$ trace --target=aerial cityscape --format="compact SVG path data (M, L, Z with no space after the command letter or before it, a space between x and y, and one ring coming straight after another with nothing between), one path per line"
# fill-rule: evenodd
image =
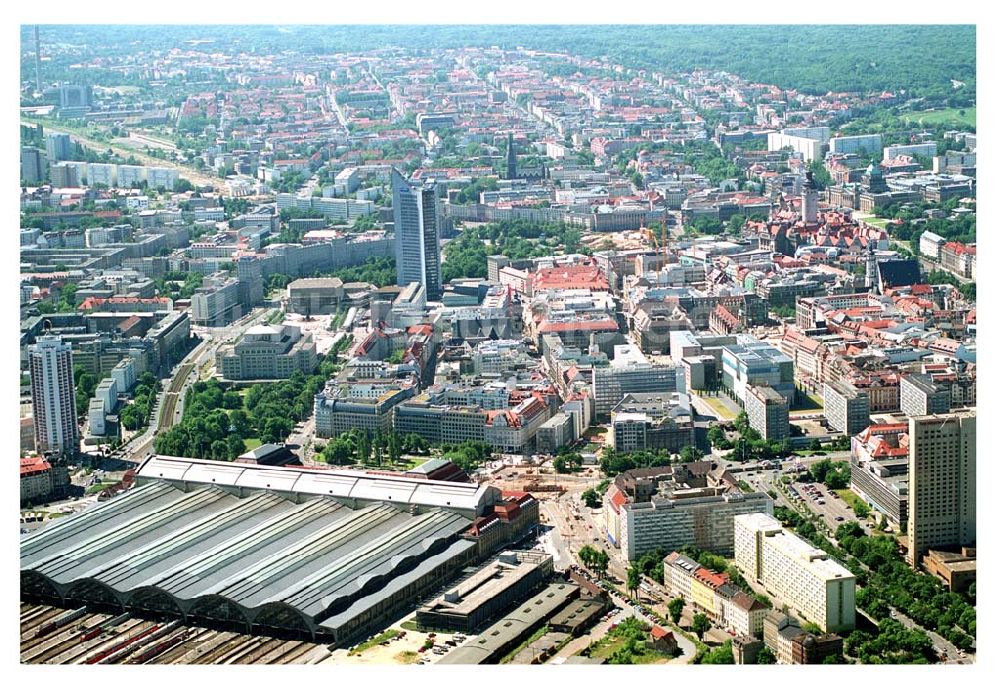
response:
M20 26L20 663L25 664L699 665L974 664L976 660L977 83L975 25L576 26L36 25Z

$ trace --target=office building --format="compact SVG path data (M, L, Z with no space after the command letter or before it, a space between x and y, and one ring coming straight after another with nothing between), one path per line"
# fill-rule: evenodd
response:
M880 134L872 134L868 135L861 135L834 137L829 140L830 152L834 154L857 154L864 157L880 154L882 150L882 139Z
M55 188L69 188L81 186L80 165L72 163L60 162L61 163L52 164L49 169L51 185Z
M929 157L933 157L937 155L937 146L936 142L929 142L906 145L892 145L888 146L883 149L883 161L889 161L900 156L908 156L913 157L918 156Z
M954 547L975 546L976 537L976 411L962 411L949 415L911 417L909 421L910 442L909 447L909 504L907 534L908 559L916 567L927 550Z
M392 175L397 285L404 286L412 282L420 283L425 289L429 300L438 300L442 293L440 257L440 237L439 186L432 180L422 185L412 184L394 169Z
M523 601L529 596L535 594L542 583L546 582L553 572L553 558L549 554L530 550L503 552L474 573L451 586L416 610L417 623L427 629L470 632L509 609L512 604Z
M771 387L790 404L794 401L794 366L792 360L778 349L765 342L757 340L745 335L739 335L740 344L723 347L721 360L723 387L741 404L745 404L746 390L748 386Z
M41 183L46 174L46 162L44 154L38 149L31 147L22 147L20 152L21 174L22 181L27 184L36 184Z
M55 162L69 160L72 154L72 147L69 135L64 133L49 133L46 137L46 154L50 163Z
M614 345L614 355L607 366L594 367L592 382L595 410L597 416L607 416L627 393L669 393L677 391L677 367L671 362L654 363L649 360L635 344Z
M918 374L914 373L903 377L900 381L900 410L908 416L921 416L935 414L946 414L951 410L952 398L951 389L942 383L938 383L929 374Z
M824 632L837 632L853 629L855 625L855 576L821 550L814 547L796 535L784 529L779 521L768 514L754 513L747 515L737 515L734 519L735 563L744 575L762 585L774 598L775 605L782 604L799 612L805 619L819 625Z
M303 335L299 327L287 325L257 325L252 327L233 345L222 349L217 353L218 365L225 379L240 381L268 379L288 379L296 370L306 374L311 374L317 364L316 348L311 335Z
M118 165L117 183L119 187L125 188L129 188L140 185L146 180L145 175L145 167L132 165Z
M204 279L202 286L197 289L191 298L191 317L195 325L223 326L240 317L239 295L239 280L231 277L225 272L220 271Z
M334 313L340 306L344 299L344 291L343 282L338 278L305 278L294 281L288 285L287 292L289 300L289 311L308 316Z
M92 163L88 163L87 168L87 185L92 187L99 185L109 188L116 186L117 172L117 164Z
M672 453L678 453L686 446L695 446L695 433L693 420L687 396L676 393L627 393L612 411L611 416L613 446L616 451L624 453L651 450L666 450Z
M789 405L787 400L770 387L764 387L748 386L745 397L745 407L750 427L758 431L765 440L781 441L789 437Z
M647 552L655 550L675 551L691 543L701 549L729 557L734 549L733 522L735 516L750 513L769 513L773 511L773 500L763 492L746 493L720 486L677 486L665 482L659 493L644 502L625 503L621 505L618 523L619 528L621 555L623 561L632 561Z
M328 382L324 390L315 396L314 409L317 437L330 438L356 428L365 430L372 434L388 434L394 428L394 407L415 394L415 385L410 381L373 379L359 382L346 383Z
M53 464L41 456L20 458L20 503L22 507L29 506L54 498L65 495L70 483L68 469L65 464Z
M843 638L834 634L823 634L816 636L802 629L798 620L791 616L776 610L772 610L766 614L763 620L763 643L774 653L778 664L822 664L827 657L840 655L843 650Z
M177 170L163 167L146 167L146 179L149 187L157 189L162 189L173 190L179 178L179 174Z
M93 88L89 85L83 85L63 84L59 86L59 104L60 108L90 108L93 104Z
M850 437L859 433L870 425L870 402L868 393L861 391L850 385L840 382L824 383L823 394L824 404L823 413L828 423L829 427Z
M28 347L36 451L40 454L48 452L59 454L76 454L79 449L79 435L71 344L56 336L43 336L38 339L37 343Z
M820 140L798 135L790 135L776 132L768 134L768 151L780 151L787 148L800 155L806 163L822 158L824 143ZM785 129L791 131L796 129Z
M870 426L851 438L851 471L850 489L863 498L874 510L883 514L892 524L899 526L908 518L909 447L909 423L885 423Z

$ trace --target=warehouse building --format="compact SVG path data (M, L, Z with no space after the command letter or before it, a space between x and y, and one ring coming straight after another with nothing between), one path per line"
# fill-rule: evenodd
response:
M417 623L426 628L465 632L474 631L483 623L496 617L516 601L522 600L538 589L539 585L547 580L553 572L553 558L548 554L531 551L511 551L502 554L483 567L419 608L416 614Z
M85 605L93 609L124 611L207 624L232 630L348 644L396 618L417 596L426 594L511 539L506 535L484 536L471 533L472 523L509 504L498 488L468 483L435 481L349 470L312 470L152 456L137 469L136 486L128 492L56 522L21 539L21 597L57 605Z
M497 622L478 637L468 640L439 660L438 664L452 664L473 665L497 663L522 640L533 632L564 606L579 595L580 587L567 581L548 585Z

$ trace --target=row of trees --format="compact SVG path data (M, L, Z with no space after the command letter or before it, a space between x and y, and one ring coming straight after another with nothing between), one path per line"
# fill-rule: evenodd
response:
M588 544L583 546L579 551L578 556L584 567L596 573L602 579L606 576L608 567L610 562L610 558L606 551L602 549L598 549Z
M616 452L610 447L606 447L599 462L602 473L609 478L626 471L637 468L646 468L667 466L677 461L684 463L691 463L699 460L705 455L699 448L686 444L674 458L667 449L648 450L629 453Z
M129 430L137 430L147 425L152 408L156 398L158 386L157 378L152 373L147 371L140 375L133 390L133 401L125 406L121 411L119 417L122 426Z
M976 615L974 594L949 592L940 582L930 575L916 571L901 558L895 539L888 535L868 535L855 523L846 523L838 527L835 535L839 545L868 568L859 575L859 584L865 585L856 592L858 606L877 619L890 618L890 606L899 610L924 627L935 631L960 648L969 648L976 633Z
M493 453L491 444L470 440L468 440L460 444L456 445L445 444L441 446L441 458L450 460L464 470L469 471L475 469L491 459Z

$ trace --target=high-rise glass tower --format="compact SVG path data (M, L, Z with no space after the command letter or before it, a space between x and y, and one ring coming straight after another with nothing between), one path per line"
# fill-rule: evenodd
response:
M395 247L397 284L403 286L416 281L425 287L427 300L439 299L442 292L440 253L440 225L439 186L433 180L422 183L411 183L396 170L392 171L393 210L395 229Z

